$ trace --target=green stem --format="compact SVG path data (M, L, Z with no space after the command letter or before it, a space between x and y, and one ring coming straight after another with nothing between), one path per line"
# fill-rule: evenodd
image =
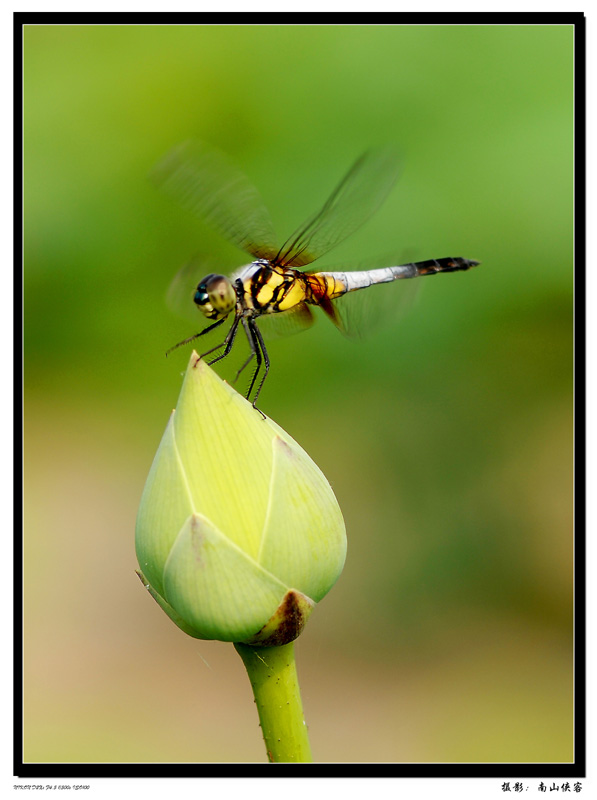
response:
M234 646L244 662L252 687L268 756L269 762L311 762L312 760L307 728L304 718L294 656L294 642L282 646L260 647L237 643Z

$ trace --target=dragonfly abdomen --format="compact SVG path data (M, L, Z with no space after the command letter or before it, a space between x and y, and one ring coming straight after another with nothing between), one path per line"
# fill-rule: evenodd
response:
M381 283L391 282L400 278L409 278L418 276L414 264L362 271L346 272L324 272L309 276L311 280L316 277L325 289L322 293L331 300L346 293Z
M363 271L319 273L310 278L316 277L327 287L326 296L332 299L348 292L399 279L405 279L434 274L441 272L450 272L468 269L479 264L479 262L457 257L446 257L384 268Z
M447 257L438 259L432 259L407 265L416 268L416 275L419 276L434 274L441 272L449 272L467 270L480 264L480 262L459 257Z

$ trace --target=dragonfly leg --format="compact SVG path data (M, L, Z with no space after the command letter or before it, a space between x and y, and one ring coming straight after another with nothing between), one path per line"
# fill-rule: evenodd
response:
M210 366L227 356L230 352L233 346L240 319L240 317L236 317L223 342L207 351L201 354L201 359L202 358L224 347L224 352L207 362Z
M201 331L186 339L178 343L166 351L166 356L179 347L185 345L211 331L220 325L225 321L225 317L213 324L207 327Z
M261 346L263 342L259 330L252 319L247 320L243 318L243 324L251 350L251 355L239 372L240 373L255 355L257 363L249 388L246 394L246 398L249 399L256 381L257 376L260 370L263 361L262 356L262 350ZM257 407L255 403L263 382L263 379L259 385L257 394L253 401L252 405L262 416L265 420L265 415ZM267 359L267 368L269 368L269 359Z
M248 324L255 341L256 347L256 352L259 363L259 366L261 366L260 350L263 355L263 358L265 366L264 372L254 397L252 406L258 410L256 404L257 400L269 371L270 366L270 362L266 347L261 333L254 320L249 320ZM251 387L252 390L259 368L255 373Z
M255 352L253 351L252 351L244 363L238 370L234 379L233 378L233 383L236 383L240 375L248 365L255 356ZM251 341L250 338L249 341Z

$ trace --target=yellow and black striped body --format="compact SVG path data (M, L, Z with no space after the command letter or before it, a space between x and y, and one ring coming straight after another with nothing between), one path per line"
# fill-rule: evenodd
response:
M340 274L324 273L306 274L293 268L272 265L265 261L256 261L241 270L238 275L242 283L243 291L242 305L247 309L253 310L256 316L291 311L303 302L312 305L324 306L333 299L346 293L348 287L340 278Z

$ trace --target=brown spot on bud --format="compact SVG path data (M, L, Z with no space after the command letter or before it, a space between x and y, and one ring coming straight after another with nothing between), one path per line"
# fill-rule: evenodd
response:
M275 613L255 636L245 642L250 645L266 647L288 644L299 636L315 604L311 599L297 590L291 589L286 594L282 602Z

